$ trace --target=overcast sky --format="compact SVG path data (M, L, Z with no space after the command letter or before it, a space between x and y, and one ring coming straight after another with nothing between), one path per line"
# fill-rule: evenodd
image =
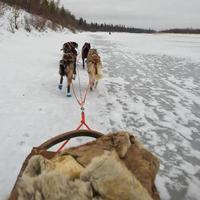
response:
M129 26L143 28L151 28L159 30L159 29L174 28L176 27L181 28L200 28L200 0L61 0L61 4L62 4L76 16L77 18L82 17L89 22L109 23L118 24L123 24Z

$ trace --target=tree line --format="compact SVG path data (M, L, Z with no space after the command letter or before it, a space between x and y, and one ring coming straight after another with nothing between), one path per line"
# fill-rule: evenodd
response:
M97 24L99 23L88 23L82 18L81 17L78 21L79 27L84 30L87 31L98 31L115 32L122 32L139 33L154 33L155 31L156 30L148 29L144 29L131 27L127 27L124 25L116 25L103 23Z
M70 29L73 30L96 31L118 32L122 32L143 33L152 33L156 31L149 29L142 29L130 27L127 27L123 25L103 24L93 23L87 23L83 18L77 19L75 17L70 11L66 9L62 6L60 6L60 1L58 0L0 0L1 1L11 6L17 6L17 7L26 11L32 14L37 15L43 18L51 21L55 26L56 28L56 24L57 24Z
M181 29L176 28L174 29L170 29L159 31L161 33L177 33L184 34L182 33L187 34L200 34L200 29L185 28Z

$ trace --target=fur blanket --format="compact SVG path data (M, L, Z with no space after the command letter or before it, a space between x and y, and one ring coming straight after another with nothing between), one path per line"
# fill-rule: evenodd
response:
M79 164L72 156L57 156L51 160L49 160L40 155L35 155L37 156L34 156L30 159L28 164L24 172L24 175L31 177L35 177L47 172L54 171L63 175L68 176L69 179L72 179L79 178L81 172L83 171L84 167Z
M118 133L106 135L92 142L76 147L71 148L66 150L50 160L47 159L41 156L35 156L30 159L21 179L17 182L18 198L20 200L25 200L29 199L38 200L80 200L78 199L87 200L153 200L151 199L158 200L160 199L154 184L156 174L159 168L159 162L157 158L143 147L134 137L125 132L120 132Z
M80 174L84 169L73 157L69 156L57 156L51 160L49 160L40 155L36 155L31 158L23 174L23 175L18 184L18 188L19 200L26 200L30 199L37 200L64 200L68 199L75 200L88 200L92 198L91 193L91 189L88 183L79 180Z
M160 200L159 194L155 186L155 179L159 169L159 159L152 153L145 148L133 135L129 133L124 131L114 133L105 135L96 140L80 146L67 149L60 154L67 155L71 155L76 158L77 161L82 165L86 167L91 161L94 157L99 156L103 154L105 150L107 151L111 151L115 150L118 154L121 159L132 173L140 182L147 190L148 192L154 200Z
M18 188L18 200L90 200L92 199L91 190L89 183L84 182L78 179L72 181L66 176L60 175L62 174L55 172L57 171L52 171L50 172L46 172L36 177L31 177L24 175L19 181L17 186Z
M131 173L119 158L118 154L114 151L112 152L108 152L99 157L94 158L90 164L86 168L81 175L81 179L85 181L89 181L98 197L99 197L103 200L153 200L150 196L147 191L141 184Z

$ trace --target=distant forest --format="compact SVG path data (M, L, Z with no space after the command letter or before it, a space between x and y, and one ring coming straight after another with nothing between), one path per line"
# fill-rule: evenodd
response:
M176 28L178 29L171 29L159 31L161 33L179 33L182 34L180 33L189 34L200 34L200 29L193 29L189 28L181 29Z
M127 27L123 25L117 25L102 23L89 23L84 19L83 18L77 19L76 18L70 11L66 9L62 6L60 6L60 0L0 0L2 2L6 3L11 6L14 7L22 9L32 14L37 15L47 20L51 20L54 25L55 26L51 27L56 29L57 24L70 29L73 31L77 30L92 31L115 32L120 32L141 33L156 33L157 31L156 31L152 29L146 29L130 27ZM170 30L165 30L159 31L157 32L160 33L185 33L200 34L200 29L168 29Z
M18 8L22 9L32 14L40 16L48 20L50 20L55 24L61 25L62 27L66 27L71 29L72 30L96 31L117 32L122 32L141 33L152 33L156 31L149 29L144 29L129 27L127 27L123 25L103 24L93 23L87 23L83 18L77 19L76 18L70 11L61 6L59 0L0 0L1 1L8 4L8 5L17 7Z

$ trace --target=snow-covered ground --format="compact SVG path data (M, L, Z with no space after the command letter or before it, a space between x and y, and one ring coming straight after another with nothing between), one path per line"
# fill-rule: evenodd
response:
M86 119L89 126L93 129L106 134L118 130L126 130L131 132L135 135L153 152L160 158L161 162L160 170L156 182L162 200L198 200L200 184L200 56L200 35L175 35L159 34L149 35L145 34L107 33L81 33L73 34L69 32L52 32L40 33L36 32L28 33L22 30L12 34L5 30L0 30L0 142L0 199L4 199L9 195L21 167L22 162L34 146L38 146L46 140L61 133L75 129L80 124L80 108L74 96L68 99L65 95L65 90L59 91L57 87L59 81L58 64L62 54L60 49L65 41L76 41L79 45L79 53L84 42L90 42L93 48L97 48L102 58L104 78L99 83L97 90L89 92L85 105ZM86 89L88 82L87 72L81 68L81 58L79 57L78 64L82 93ZM78 76L73 84L79 95ZM82 138L72 141L74 145L86 140Z

